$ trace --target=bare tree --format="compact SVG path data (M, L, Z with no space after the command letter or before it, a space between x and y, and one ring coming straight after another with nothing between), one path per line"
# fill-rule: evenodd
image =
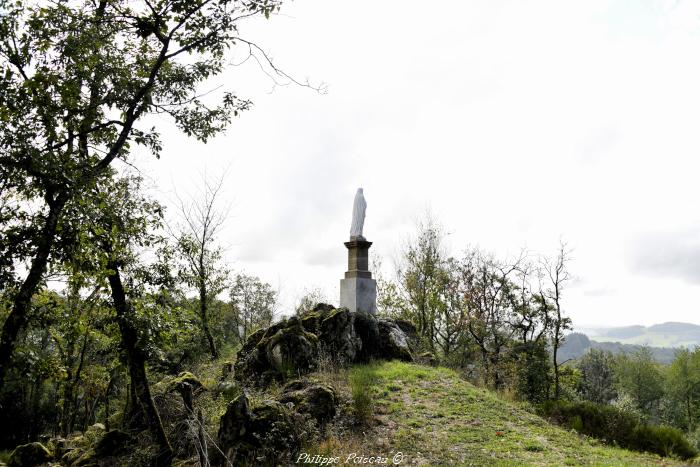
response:
M222 264L223 249L217 245L217 237L220 233L229 211L219 209L217 205L225 175L219 178L214 180L204 177L201 195L199 199L192 198L187 202L180 200L180 213L184 222L175 234L177 250L184 263L179 274L182 281L188 286L196 290L198 297L198 312L202 333L207 342L212 359L219 357L219 353L209 325L209 307L211 300L225 289L229 272Z
M571 251L565 242L561 241L556 255L554 259L549 259L543 258L541 262L548 283L548 287L541 290L540 294L545 306L548 298L552 303L554 314L552 318L552 334L551 338L552 352L552 360L554 371L555 393L555 399L560 398L560 364L557 360L557 353L564 340L564 333L571 328L571 319L563 315L562 304L562 294L567 282L572 279L568 269Z

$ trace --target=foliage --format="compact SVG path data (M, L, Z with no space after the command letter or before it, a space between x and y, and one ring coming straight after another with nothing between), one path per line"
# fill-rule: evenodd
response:
M270 284L262 281L257 277L244 274L237 274L233 279L230 290L230 302L232 309L231 321L237 333L237 342L244 343L248 336L259 329L267 327L271 325L275 315L277 293Z
M525 344L518 345L514 350L514 362L516 374L515 388L518 396L522 399L535 404L543 402L549 398L551 383L551 371L550 356L545 344L543 341L532 341Z
M0 1L0 179L3 185L0 200L0 288L13 302L0 336L0 388L4 381L19 333L28 325L31 299L41 285L48 265L69 255L57 237L75 227L76 218L66 210L88 198L101 177L110 176L108 169L115 159L125 159L137 145L159 157L162 147L158 130L143 123L148 115L169 116L183 133L205 141L223 130L232 118L251 104L227 92L220 96L219 103L205 101L199 94L199 86L225 69L227 49L236 44L254 45L240 36L238 24L244 18L256 15L268 15L279 8L278 0L222 2L208 0L199 2L157 0L140 4L126 1L86 1L45 3Z
M677 350L675 358L667 370L665 384L665 390L669 400L669 405L679 411L673 419L675 425L692 432L698 424L700 416L700 347L693 351L683 349Z
M304 291L301 297L297 301L297 303L294 309L296 315L301 315L313 309L317 304L322 303L328 303L329 300L322 290L318 288L312 288Z
M611 353L595 349L590 349L579 361L577 365L582 374L581 383L578 391L582 398L589 401L601 404L610 403L617 395L615 388L614 363L614 359Z
M630 396L634 402L638 410L645 414L654 414L663 395L663 378L658 365L654 360L650 351L647 347L643 347L631 355L624 354L616 356L615 368L616 382L616 387Z
M687 459L697 456L698 452L688 441L679 430L669 427L651 425L643 422L637 417L632 414L620 410L612 406L585 402L547 401L539 407L540 412L545 416L554 420L558 423L573 428L579 432L626 448L644 452L651 452L665 456L673 456Z

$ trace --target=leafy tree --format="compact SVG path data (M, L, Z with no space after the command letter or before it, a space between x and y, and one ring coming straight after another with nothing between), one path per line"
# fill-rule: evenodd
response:
M680 410L682 414L681 420L677 422L680 427L688 431L693 431L698 425L698 419L700 416L700 349L696 348L693 352L687 349L681 349L676 352L676 357L669 367L666 376L666 392L670 400L671 404Z
M419 335L430 349L434 350L437 325L436 321L438 310L442 305L440 301L441 288L444 284L443 267L446 260L442 244L443 234L441 229L432 218L428 217L419 224L416 238L410 240L405 246L397 273L400 290L410 320L416 324Z
M498 388L502 388L505 382L502 360L518 329L511 325L516 316L516 304L517 286L513 279L520 266L522 258L512 262L502 262L475 249L467 252L461 264L462 279L467 301L468 319L467 330L480 351L483 369L484 382Z
M581 372L581 379L579 389L579 394L585 399L596 403L603 404L609 403L617 397L615 386L615 380L614 369L615 361L613 356L610 352L592 348L582 356L578 363L578 367Z
M629 395L638 410L647 416L652 416L664 393L663 382L663 377L656 362L649 348L645 346L630 355L624 354L616 356L615 369L617 392L623 392Z
M210 106L197 93L202 82L222 72L226 63L225 51L234 44L255 45L239 36L239 21L253 15L268 15L279 7L279 0L214 1L155 0L142 3L112 0L43 3L0 0L0 179L2 183L0 262L1 287L11 298L11 307L0 336L0 389L20 331L27 326L31 301L42 281L51 256L57 252L56 237L70 219L64 213L69 202L87 195L115 158L126 159L131 148L140 144L158 157L161 150L158 132L143 123L149 114L169 115L183 132L204 141L224 129L231 117L248 108L250 103L226 92L218 106ZM15 266L26 263L26 274Z
M454 258L448 258L438 272L438 287L439 295L435 300L436 305L435 328L435 343L447 361L453 360L453 353L458 352L460 344L465 345L464 338L466 334L468 317L467 304L461 282L460 265Z
M87 235L82 236L78 251L72 255L81 259L81 270L90 272L100 281L108 285L130 379L129 410L125 417L129 428L147 427L153 435L160 449L155 461L156 465L168 465L172 459L173 453L152 398L146 370L147 359L155 350L162 318L158 300L151 299L160 288L170 286L173 281L168 268L157 264L148 264L143 261L145 251L154 249L164 243L164 237L160 234L162 222L162 209L158 203L147 199L140 192L140 178L128 177L114 181L110 178L103 178L89 197L83 200L84 206L80 213L76 212L71 213L80 223Z
M549 359L550 356L544 340L540 339L516 344L513 349L516 372L515 388L518 395L522 398L532 403L539 403L543 402L549 398L551 382L551 365Z
M270 326L274 317L277 295L270 284L263 282L257 277L244 274L236 274L230 289L231 305L234 311L233 318L238 334L239 342L244 343L249 335L261 328Z
M295 313L299 315L311 310L319 303L326 303L329 301L328 298L323 291L319 288L313 288L309 290L305 290L300 298L299 298L295 307Z

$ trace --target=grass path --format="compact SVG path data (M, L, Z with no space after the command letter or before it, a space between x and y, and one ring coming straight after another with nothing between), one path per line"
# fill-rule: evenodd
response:
M553 425L514 404L501 399L491 392L473 386L448 369L427 367L397 362L386 362L351 369L351 379L353 372L369 372L373 381L370 389L374 405L374 426L364 439L375 445L367 448L390 453L401 451L406 457L402 465L628 465L687 465L680 462L650 454L638 453L604 445L594 439L584 437Z

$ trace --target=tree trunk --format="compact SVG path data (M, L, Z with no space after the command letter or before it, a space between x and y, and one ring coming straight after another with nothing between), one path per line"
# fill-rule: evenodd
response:
M63 192L58 194L49 204L49 211L46 217L40 238L38 239L36 252L28 274L14 298L11 311L4 323L0 337L0 394L4 386L4 382L14 350L18 334L25 328L28 322L28 314L32 298L42 280L55 239L59 218L69 197L68 192Z
M200 315L202 323L202 328L208 343L210 352L211 358L214 359L218 358L219 354L209 327L208 324L207 309L206 292L206 288L202 285L200 288Z
M115 261L110 261L107 266L111 272L108 277L122 339L122 344L126 351L132 390L136 396L135 405L131 407L132 412L137 411L141 413L136 417L130 417L130 421L135 422L144 416L149 429L160 446L160 451L155 461L156 466L167 466L171 465L173 454L171 447L163 429L162 423L152 398L145 368L145 355L138 346L138 335L133 323L132 311L124 290L118 267Z
M553 364L554 370L555 388L554 399L557 400L560 398L560 392L559 369L559 365L557 359L558 349L559 345L558 343L559 339L558 334L559 336L559 330L557 325L557 329L555 331L555 335L553 349Z

